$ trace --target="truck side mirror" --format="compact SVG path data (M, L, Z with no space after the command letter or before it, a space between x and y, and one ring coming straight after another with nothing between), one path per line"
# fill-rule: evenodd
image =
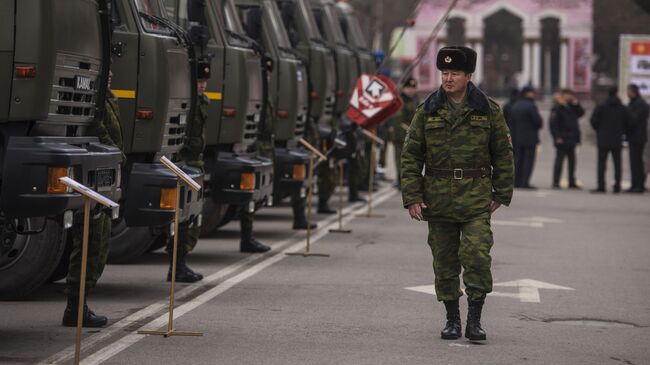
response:
M204 47L208 44L209 36L208 27L197 23L191 23L188 29L188 33L193 45L195 46Z
M206 4L205 0L188 0L187 6L188 18L189 22L196 22L204 25L206 24L205 17L205 8Z

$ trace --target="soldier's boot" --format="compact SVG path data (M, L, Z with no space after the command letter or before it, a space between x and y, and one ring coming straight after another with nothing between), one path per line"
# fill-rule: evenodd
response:
M187 254L184 250L179 247L177 254L176 275L176 282L193 283L199 281L203 279L203 275L195 272L188 267L185 260ZM170 265L167 277L167 281L171 281L173 253L169 251L170 261Z
M252 232L242 232L240 244L240 252L249 253L262 253L271 250L271 247L265 245L254 238Z
M356 188L354 188L350 187L349 189L348 200L350 203L361 202L365 203L367 201L359 195L359 190Z
M293 209L293 230L305 230L309 228L312 229L316 229L318 224L313 223L309 225L306 218L305 211L304 207L298 207Z
M479 341L486 340L486 332L482 328L480 323L482 308L484 301L473 301L468 298L468 311L467 322L465 332L465 337L472 341Z
M77 327L78 303L80 297L69 295L67 299L67 303L62 320L62 325L68 327ZM105 326L107 323L107 317L105 316L95 314L84 301L83 314L82 327L97 328Z
M327 201L325 201L319 200L318 208L317 212L320 214L329 214L329 215L338 213L337 212L337 211L330 208Z
M447 316L446 314L447 322L445 328L441 332L441 339L447 339L454 340L460 338L462 335L461 318L460 316L459 303L458 299L454 301L443 301L446 308Z

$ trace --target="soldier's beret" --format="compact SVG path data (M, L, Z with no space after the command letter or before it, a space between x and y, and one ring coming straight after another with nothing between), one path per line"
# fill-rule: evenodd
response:
M202 60L197 62L197 79L209 79L211 74L210 72L211 70L211 66L209 62L209 61Z
M406 79L403 84L403 87L411 87L416 88L417 86L417 80L411 77L410 77Z
M449 47L444 47L438 52L436 65L439 70L461 70L467 73L473 73L475 70L477 55L475 51L467 47L461 46L451 46Z

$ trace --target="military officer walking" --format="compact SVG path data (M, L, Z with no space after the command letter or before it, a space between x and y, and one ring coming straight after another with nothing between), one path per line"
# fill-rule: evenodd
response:
M492 290L491 262L490 250L493 244L490 221L492 213L502 205L510 205L513 189L513 162L511 138L499 105L489 98L470 81L476 65L476 52L466 47L444 47L438 52L436 65L442 72L442 87L429 96L417 110L407 134L402 155L401 170L403 203L412 219L428 221L429 229L428 242L432 251L436 294L439 301L443 301L447 312L447 323L441 333L442 339L458 339L461 335L461 323L459 307L461 269L468 299L468 311L465 336L473 341L487 339L480 323L482 309L486 295Z
M205 137L205 131L207 119L207 107L209 100L205 94L208 81L210 77L210 63L206 60L200 60L197 64L197 101L194 116L188 123L186 128L186 139L178 156L187 164L185 165L204 170L203 153L206 146ZM186 257L195 247L198 241L201 229L197 218L179 224L176 276L176 282L192 283L203 279L203 275L195 272L186 265ZM166 249L170 260L170 265L167 276L167 281L171 281L173 250L173 240L170 236Z
M107 261L108 255L111 231L111 216L103 210L90 219L87 265L86 287L88 291L94 288L103 271ZM65 292L67 296L67 304L62 321L63 326L75 327L77 323L77 313L78 309L82 251L83 224L75 224L72 228L73 244L66 281ZM88 129L86 133L89 136L97 136L101 144L118 147L121 151L123 147L122 132L119 116L118 100L110 91L112 72L109 72L107 96L105 103L105 111L103 119L95 122ZM104 326L107 322L107 317L96 314L84 303L82 326L95 328ZM83 212L75 216L75 222L83 222ZM126 162L126 156L122 153L122 163Z
M419 101L417 94L417 81L413 78L408 78L404 83L400 96L404 104L402 108L396 116L391 119L389 129L394 149L397 177L395 184L396 188L400 188L400 165L402 150L402 148L406 134L404 127L409 126L417 108Z

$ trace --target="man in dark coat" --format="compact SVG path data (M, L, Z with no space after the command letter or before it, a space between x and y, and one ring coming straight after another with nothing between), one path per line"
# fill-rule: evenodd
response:
M646 172L644 168L643 154L647 139L647 127L650 107L640 95L638 86L634 84L630 84L627 89L628 96L630 100L628 107L631 119L627 128L626 133L629 144L629 150L631 170L631 188L626 192L642 193L646 190L645 185Z
M514 127L515 134L513 140L514 144L515 168L515 187L533 189L535 188L528 183L533 171L536 154L536 147L539 142L538 130L542 128L542 119L535 103L535 93L532 87L523 87L521 96L508 111L510 122Z
M572 90L568 89L564 89L554 96L554 106L551 112L549 125L551 134L556 148L556 156L554 164L553 183L553 188L560 188L559 184L564 161L566 157L568 160L569 188L579 188L576 182L575 172L576 166L576 160L575 149L576 145L581 143L581 134L578 119L586 113L575 96Z
M605 193L605 173L608 154L611 153L614 163L615 184L612 190L616 193L620 192L621 186L621 155L623 135L627 125L629 125L629 112L618 97L616 88L610 88L608 97L605 102L597 106L591 117L591 125L597 133L598 155L598 187L591 192L600 193Z
M514 87L511 91L510 96L508 100L504 105L502 109L506 123L507 124L513 139L512 141L513 147L516 143L515 138L515 126L511 117L511 109L514 104L519 98L519 90ZM516 154L515 157L516 160Z

